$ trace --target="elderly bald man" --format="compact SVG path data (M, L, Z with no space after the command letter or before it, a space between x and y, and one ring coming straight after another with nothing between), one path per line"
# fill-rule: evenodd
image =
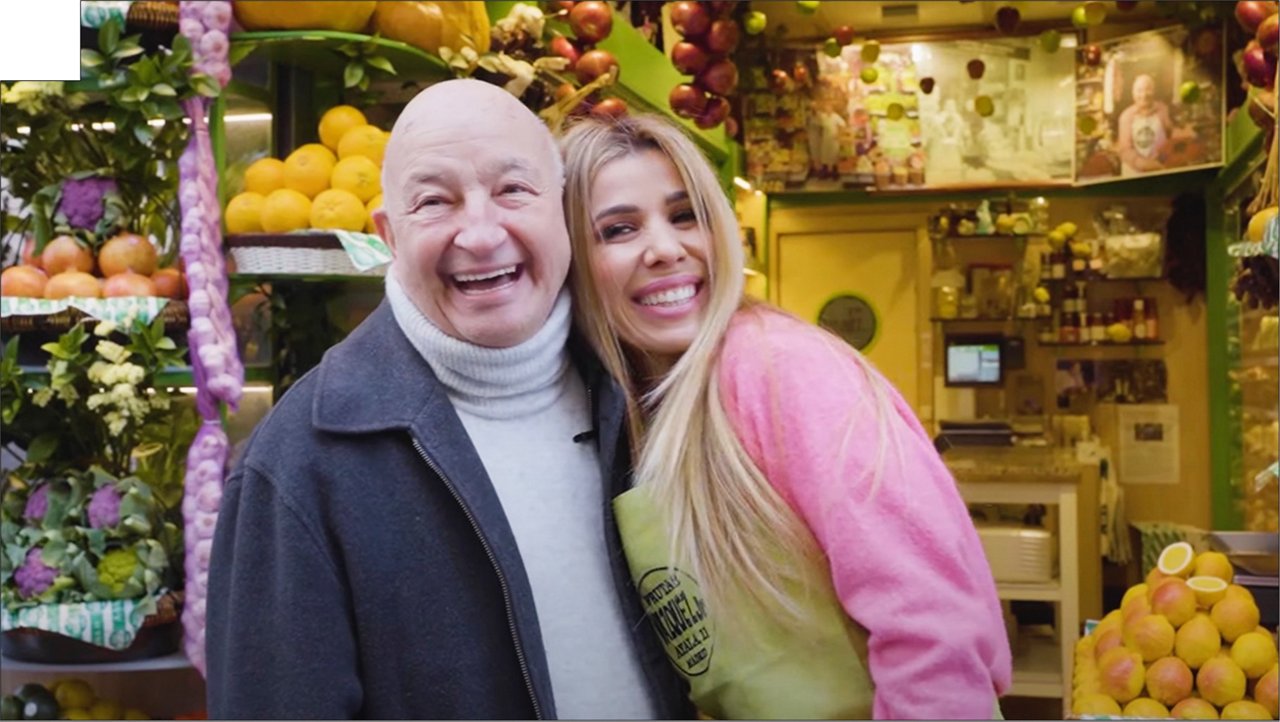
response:
M570 254L562 207L562 167L553 139L535 115L498 87L470 79L433 85L409 102L390 135L383 174L385 204L374 221L395 256L386 279L386 299L355 331L291 388L257 429L225 488L209 575L207 648L209 711L214 718L631 719L686 717L693 713L634 594L608 504L625 489L629 462L620 436L624 402L588 349L572 333L570 299L564 287Z

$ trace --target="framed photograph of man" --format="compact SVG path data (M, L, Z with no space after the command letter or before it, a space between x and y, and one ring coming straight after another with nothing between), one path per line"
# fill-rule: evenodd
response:
M1078 184L1092 183L1183 171L1220 165L1223 157L1224 87L1224 54L1221 27L1190 28L1175 26L1093 44L1079 49L1076 70L1076 172Z

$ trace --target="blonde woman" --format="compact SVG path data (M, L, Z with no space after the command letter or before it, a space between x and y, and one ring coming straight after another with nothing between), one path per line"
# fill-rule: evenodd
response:
M690 683L692 699L704 713L717 718L990 718L1010 682L1010 655L995 587L974 529L953 481L902 398L864 359L833 336L767 305L743 300L740 229L712 171L691 141L663 119L634 116L614 123L587 119L570 129L562 142L566 163L565 207L573 249L571 279L578 323L628 396L629 424L636 465L633 488L613 501L628 561L650 620L663 638L671 661Z

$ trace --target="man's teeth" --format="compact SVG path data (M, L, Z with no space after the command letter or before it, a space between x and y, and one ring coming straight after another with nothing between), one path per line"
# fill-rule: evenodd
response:
M455 274L454 279L459 282L474 282L487 280L510 274L514 274L517 269L517 265L507 267L490 272L479 274Z
M692 298L696 293L696 288L693 284L669 289L642 297L639 302L643 305L649 306L654 305L678 303Z

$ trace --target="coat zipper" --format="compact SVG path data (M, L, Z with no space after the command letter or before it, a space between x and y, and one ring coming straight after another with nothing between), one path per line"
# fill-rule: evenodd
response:
M463 511L481 544L498 578L503 595L509 629L525 684L533 706L536 719L540 720L544 719L532 682L526 658L519 637L514 619L513 608L507 582L487 540L483 535L469 507L465 504L452 483L428 455L415 437L410 433L411 441L416 451L433 472L440 478Z

